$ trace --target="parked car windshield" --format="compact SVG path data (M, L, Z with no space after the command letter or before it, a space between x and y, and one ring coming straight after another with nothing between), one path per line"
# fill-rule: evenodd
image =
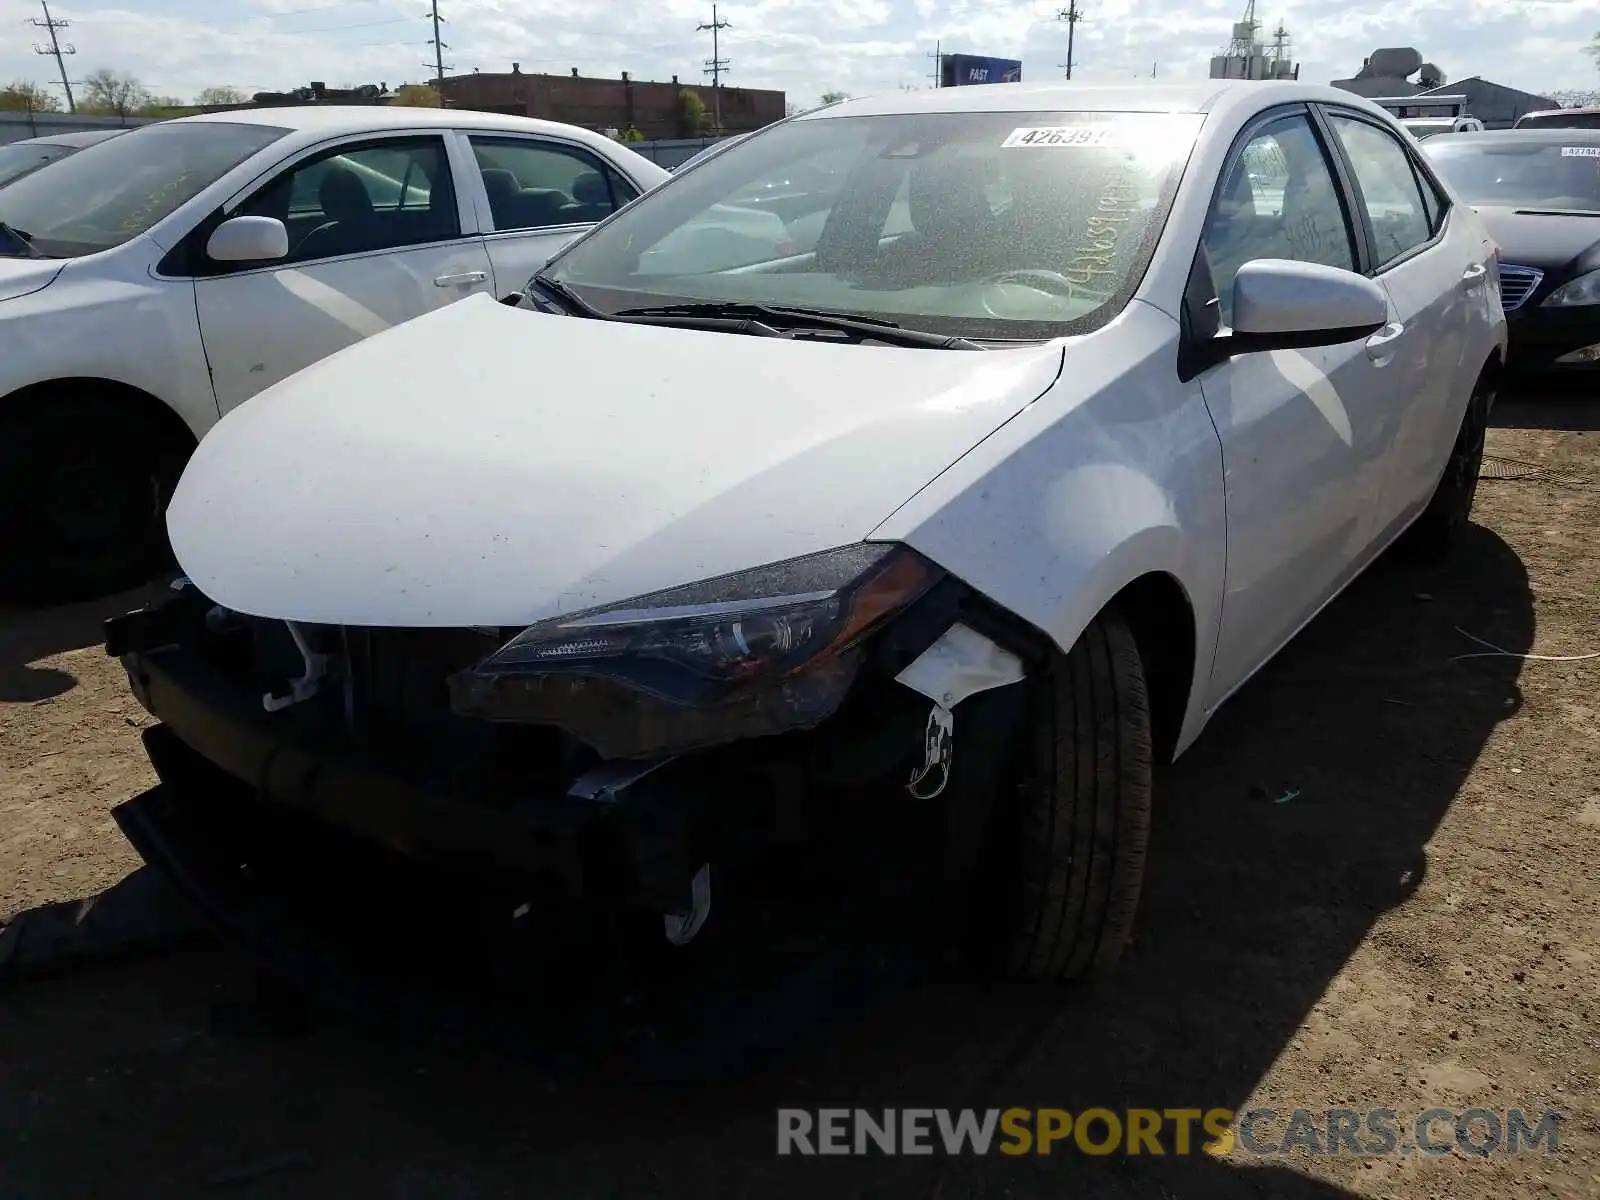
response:
M25 235L38 252L51 257L77 257L107 250L140 235L245 159L284 135L285 129L254 124L211 122L175 122L150 125L86 147L0 190L0 221Z
M1564 137L1556 129L1538 137L1497 138L1480 133L1447 139L1430 139L1424 148L1428 158L1468 203L1548 210L1600 211L1600 140L1592 136Z
M801 307L888 320L904 326L957 336L1018 340L1080 332L1110 319L1137 286L1203 117L1147 113L972 112L802 118L767 129L685 171L558 255L546 272L603 313L660 304L722 302Z
M52 161L66 156L74 152L72 147L35 143L16 143L0 147L0 188Z

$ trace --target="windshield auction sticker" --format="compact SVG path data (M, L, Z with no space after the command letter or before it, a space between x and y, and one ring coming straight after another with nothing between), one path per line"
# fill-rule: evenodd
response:
M1119 144L1122 131L1118 126L1106 124L1057 127L1027 127L1014 129L1002 142L1002 148L1077 148L1110 146Z
M1567 146L1561 148L1561 157L1575 157L1600 158L1600 145L1595 146Z

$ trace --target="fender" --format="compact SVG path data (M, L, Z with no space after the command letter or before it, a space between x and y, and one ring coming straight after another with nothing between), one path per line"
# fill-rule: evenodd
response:
M0 333L9 351L0 357L0 406L17 392L62 380L107 380L148 394L173 411L197 440L219 419L196 315L192 282L155 280L143 270L138 238L128 246L83 260L69 260L49 284L30 294L0 303Z
M1105 328L1066 344L1064 369L1052 389L953 465L871 533L872 540L902 540L1048 636L1065 653L1088 625L1129 583L1155 572L1173 577L1188 600L1194 619L1195 666L1176 750L1192 744L1207 720L1210 674L1219 628L1226 563L1226 520L1221 445L1198 386L1177 384L1178 323L1152 307L1136 302Z

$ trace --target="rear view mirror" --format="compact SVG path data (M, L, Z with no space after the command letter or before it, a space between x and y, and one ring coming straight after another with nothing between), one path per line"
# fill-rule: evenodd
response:
M1377 282L1347 270L1319 264L1277 259L1259 259L1244 263L1235 276L1232 301L1232 331L1212 339L1215 360L1241 353L1326 346L1364 339L1388 324L1389 303L1386 291Z
M283 222L275 218L259 216L238 216L225 221L215 229L208 240L206 251L209 258L218 262L249 262L277 260L286 257L289 251L287 230Z

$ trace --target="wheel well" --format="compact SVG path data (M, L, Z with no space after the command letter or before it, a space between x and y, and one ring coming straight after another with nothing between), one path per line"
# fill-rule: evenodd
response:
M1154 749L1158 762L1171 761L1182 726L1193 681L1196 655L1194 614L1186 593L1175 577L1165 573L1149 573L1131 582L1119 592L1110 605L1129 623L1144 667L1150 704Z
M41 382L21 388L0 399L0 416L14 411L19 407L45 404L51 400L72 394L100 396L122 403L158 438L186 454L196 448L197 439L182 418L160 399L141 389L118 381L87 377L71 377Z

